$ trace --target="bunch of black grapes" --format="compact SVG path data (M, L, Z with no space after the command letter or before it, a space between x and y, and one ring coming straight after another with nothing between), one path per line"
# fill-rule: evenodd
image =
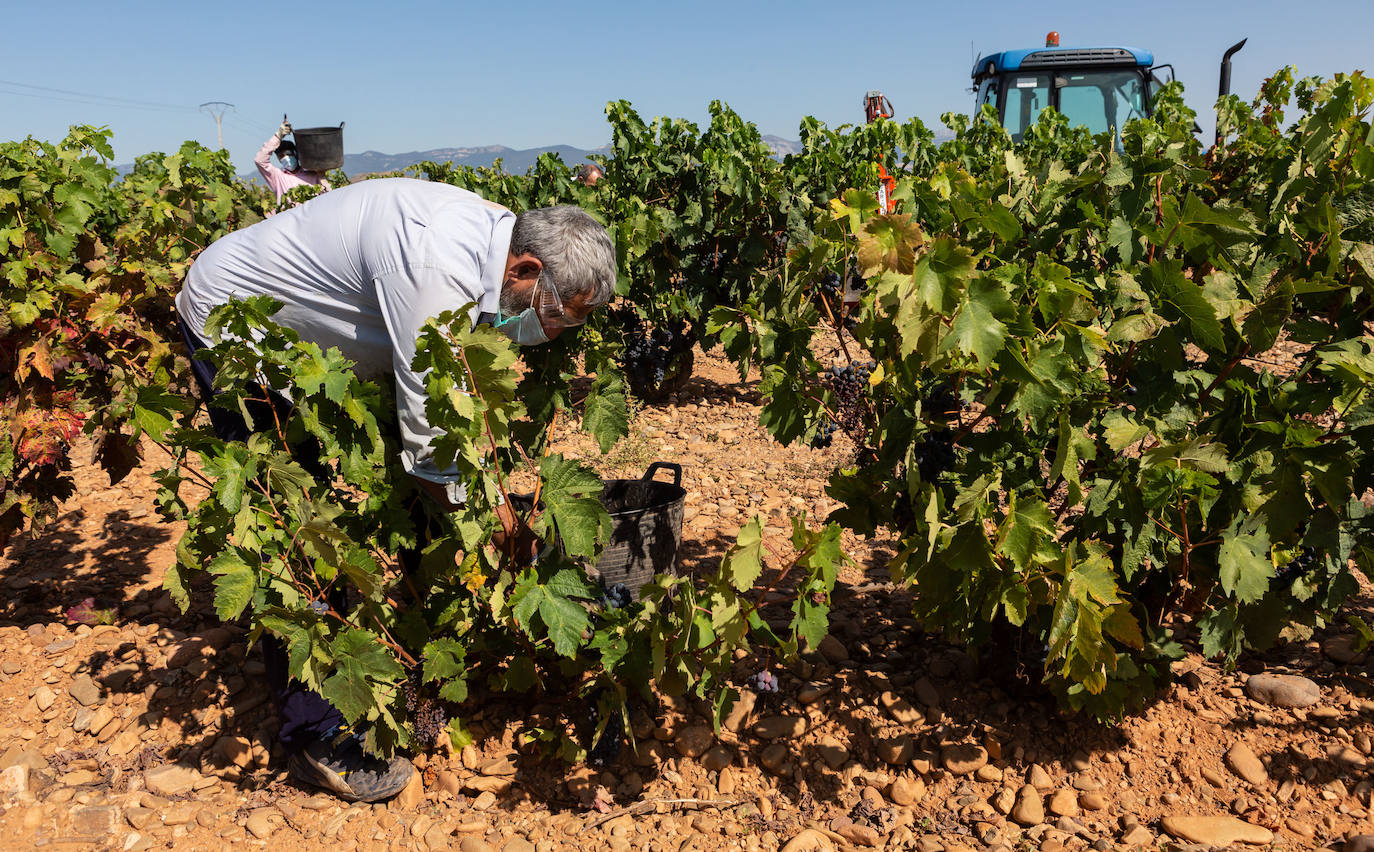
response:
M816 281L821 299L830 306L831 312L840 322L845 329L852 331L857 325L855 318L845 313L844 292L841 276L834 271L826 271ZM856 292L863 292L867 286L866 281L855 269L849 269L846 274L849 288Z
M605 587L599 601L603 608L611 610L627 608L633 604L633 595L629 588L620 582Z
M952 433L946 429L939 429L927 433L917 440L913 448L913 457L923 480L927 482L933 481L942 473L950 469L958 459L952 442L953 438Z
M1290 588L1297 580L1306 578L1313 568L1320 563L1315 550L1309 546L1302 546L1297 554L1285 564L1278 566L1275 572L1275 583L1285 588Z
M662 383L668 370L677 356L691 348L692 342L683 319L671 319L652 328L647 327L637 312L628 309L614 312L610 316L612 322L620 326L625 342L619 358L622 368L635 387L654 387Z
M962 410L963 405L952 385L941 383L930 389L923 401L922 408L923 414L931 419L948 420L955 416Z
M836 431L842 428L860 444L867 435L866 421L864 415L863 399L870 375L876 367L876 362L870 361L863 364L852 364L832 367L824 376L823 381L831 390L833 397L833 420L829 417L823 419L817 432L811 441L814 448L829 447Z
M841 290L841 278L836 272L826 272L816 281L823 299L833 305L839 305Z
M448 721L447 711L441 701L427 694L421 681L421 672L418 666L409 675L403 687L403 693L407 709L411 714L418 744L425 749L434 748L446 733Z
M776 675L770 671L765 669L756 673L748 679L749 685L754 689L756 693L777 693L779 688L779 681Z
M588 750L587 762L594 767L603 767L614 763L621 751L624 739L624 723L621 708L612 713L600 735ZM587 706L591 735L594 736L601 716L600 705L601 689L596 689L588 698Z
M723 266L726 264L726 258L723 252L718 249L709 251L701 255L698 265L702 272L712 276L719 275Z
M867 280L855 269L848 270L848 285L851 290L856 293L863 293L867 288ZM855 317L851 314L846 314L843 318L842 323L845 329L852 332L858 323Z

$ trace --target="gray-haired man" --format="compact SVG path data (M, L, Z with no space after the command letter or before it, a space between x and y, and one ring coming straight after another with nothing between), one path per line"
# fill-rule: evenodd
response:
M586 321L591 311L612 299L616 273L614 248L606 229L579 208L566 206L533 210L517 215L468 191L438 183L399 178L368 180L339 189L214 242L195 261L175 302L188 349L204 348L204 325L210 311L232 298L269 295L285 303L275 320L324 348L335 347L356 363L360 378L389 372L395 376L403 465L441 505L461 501L456 476L437 468L430 445L437 432L426 420L424 376L411 369L420 327L439 313L475 303L473 322L489 322L521 345L538 345ZM281 720L279 738L291 752L291 775L350 800L377 801L399 792L414 770L404 758L383 761L364 754L357 738L343 731L343 718L323 698L288 678L284 648L269 636L262 641L268 676ZM251 429L236 412L211 407L215 431L227 440L244 440ZM202 395L212 394L213 367L192 361Z

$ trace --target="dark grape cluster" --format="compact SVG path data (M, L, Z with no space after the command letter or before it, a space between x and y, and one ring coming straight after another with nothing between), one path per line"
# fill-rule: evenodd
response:
M779 681L775 674L765 669L758 672L749 679L749 685L758 693L774 693L778 692L779 686Z
M832 367L827 377L828 383L833 393L840 426L848 432L854 433L863 422L863 412L861 404L872 370L877 367L875 362L870 361L864 364Z
M855 269L850 269L848 276L848 286L852 291L862 293L867 289L867 280Z
M654 387L662 383L669 368L677 356L691 348L693 339L687 334L686 322L681 319L672 319L652 328L647 327L637 312L629 309L612 313L611 321L620 324L625 342L620 355L620 364L635 387Z
M710 275L719 275L723 266L726 264L726 258L724 252L717 249L706 252L702 254L698 265L703 272Z
M624 739L621 721L618 714L608 722L601 736L588 752L588 761L592 766L600 767L612 764L618 757L622 749Z
M867 288L867 280L855 269L850 269L847 276L847 290L856 293L863 293ZM852 332L858 327L858 321L852 313L847 313L842 320L842 325L846 331Z
M426 749L435 748L447 731L448 718L447 712L442 702L426 694L422 685L420 671L418 667L409 674L403 688L403 694L406 706L412 717L417 742L420 747Z
M1302 546L1296 555L1291 558L1287 563L1277 567L1275 575L1276 582L1290 588L1298 580L1306 577L1319 562L1315 550L1309 546Z
M447 731L448 719L446 711L439 702L431 700L425 700L414 714L414 723L418 741L426 748L434 748L440 741Z
M311 600L308 605L309 609L317 614L323 615L329 613L330 607L327 602L320 600Z
M931 389L927 394L923 402L922 409L925 415L934 419L946 420L961 411L962 405L957 393L951 385L942 383Z
M870 361L865 363L831 367L823 376L823 381L831 390L833 397L832 417L825 417L812 440L812 446L816 448L829 447L836 431L843 428L857 442L863 442L867 432L863 400L871 373L877 367L876 362Z
M811 440L811 446L816 449L822 449L830 447L832 443L833 437L838 428L836 424L827 417L821 421L816 433Z
M838 301L840 294L841 280L838 274L831 272L827 272L818 279L817 283L820 289L822 296L828 301Z
M952 432L942 429L928 433L916 442L913 448L913 457L918 467L922 479L928 482L932 481L945 471L950 469L958 459L952 443Z
M633 602L632 592L623 583L616 583L605 588L599 602L606 609L620 609L630 607Z
M854 316L846 313L845 293L849 289L856 293L866 290L866 281L854 270L849 270L845 280L837 273L828 270L815 280L821 297L845 330L852 331L857 327L858 323ZM848 283L848 288L844 283L846 279Z
M618 757L622 749L624 737L623 732L624 727L622 710L616 709L609 718L600 736L588 750L587 762L594 767L603 767L613 763ZM591 732L594 737L600 717L600 704L601 690L597 689L588 696L587 709Z

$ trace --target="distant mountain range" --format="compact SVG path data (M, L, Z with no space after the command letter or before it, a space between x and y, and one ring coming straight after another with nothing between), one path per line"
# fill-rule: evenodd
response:
M584 161L589 153L605 153L607 148L588 150L566 145L561 145L524 149L513 149L502 144L477 147L445 148L390 154L374 151L345 155L343 169L348 175L357 175L396 171L421 162L452 163L476 167L489 167L499 158L505 172L521 174L531 167L542 153L556 153L566 164L575 165Z
M503 168L507 173L522 174L533 165L541 153L555 153L568 165L574 167L583 162L592 154L607 154L609 145L593 149L583 149L566 145L559 145L515 150L501 144L471 148L446 148L390 154L369 150L360 154L346 154L343 169L348 175L358 175L399 170L420 162L447 162L475 167L491 166L497 159L501 159ZM763 136L764 140L778 157L800 151L800 143L773 136Z
M507 173L522 174L534 164L540 154L550 152L559 155L565 164L574 167L586 161L589 155L609 153L609 145L593 149L583 149L567 145L559 145L522 149L515 149L502 145L442 148L391 154L371 150L355 154L345 154L343 169L346 174L353 176L398 171L421 162L447 162L476 167L491 167L497 159L501 159L503 168ZM763 139L777 158L801 151L801 142L772 135L763 135ZM248 181L261 180L255 170L241 175L241 179ZM115 166L120 175L127 174L132 168L132 163Z
M507 173L522 174L534 164L540 154L548 152L558 154L565 164L574 167L586 161L589 155L609 153L609 145L594 149L583 149L567 145L556 145L524 149L515 149L502 145L444 148L390 154L371 150L356 154L345 154L343 169L346 174L353 176L397 171L421 162L453 163L475 167L491 167L497 159L501 159L503 168ZM800 142L766 134L763 139L777 157L799 152L801 148ZM256 171L240 176L245 180L252 180L258 176ZM124 172L130 167L118 167Z

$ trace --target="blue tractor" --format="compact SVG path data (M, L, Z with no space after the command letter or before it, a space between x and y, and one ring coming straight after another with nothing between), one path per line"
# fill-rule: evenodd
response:
M1095 134L1111 130L1118 133L1128 120L1150 116L1155 94L1163 84L1173 79L1172 65L1155 65L1152 52L1131 47L1060 47L1057 31L1047 35L1045 47L1004 51L976 59L972 74L976 110L987 104L993 106L1007 131L1018 142L1043 109L1052 107L1065 116L1071 125L1083 125ZM1230 58L1246 44L1244 39L1227 50L1222 61L1219 94L1228 94L1230 86Z

